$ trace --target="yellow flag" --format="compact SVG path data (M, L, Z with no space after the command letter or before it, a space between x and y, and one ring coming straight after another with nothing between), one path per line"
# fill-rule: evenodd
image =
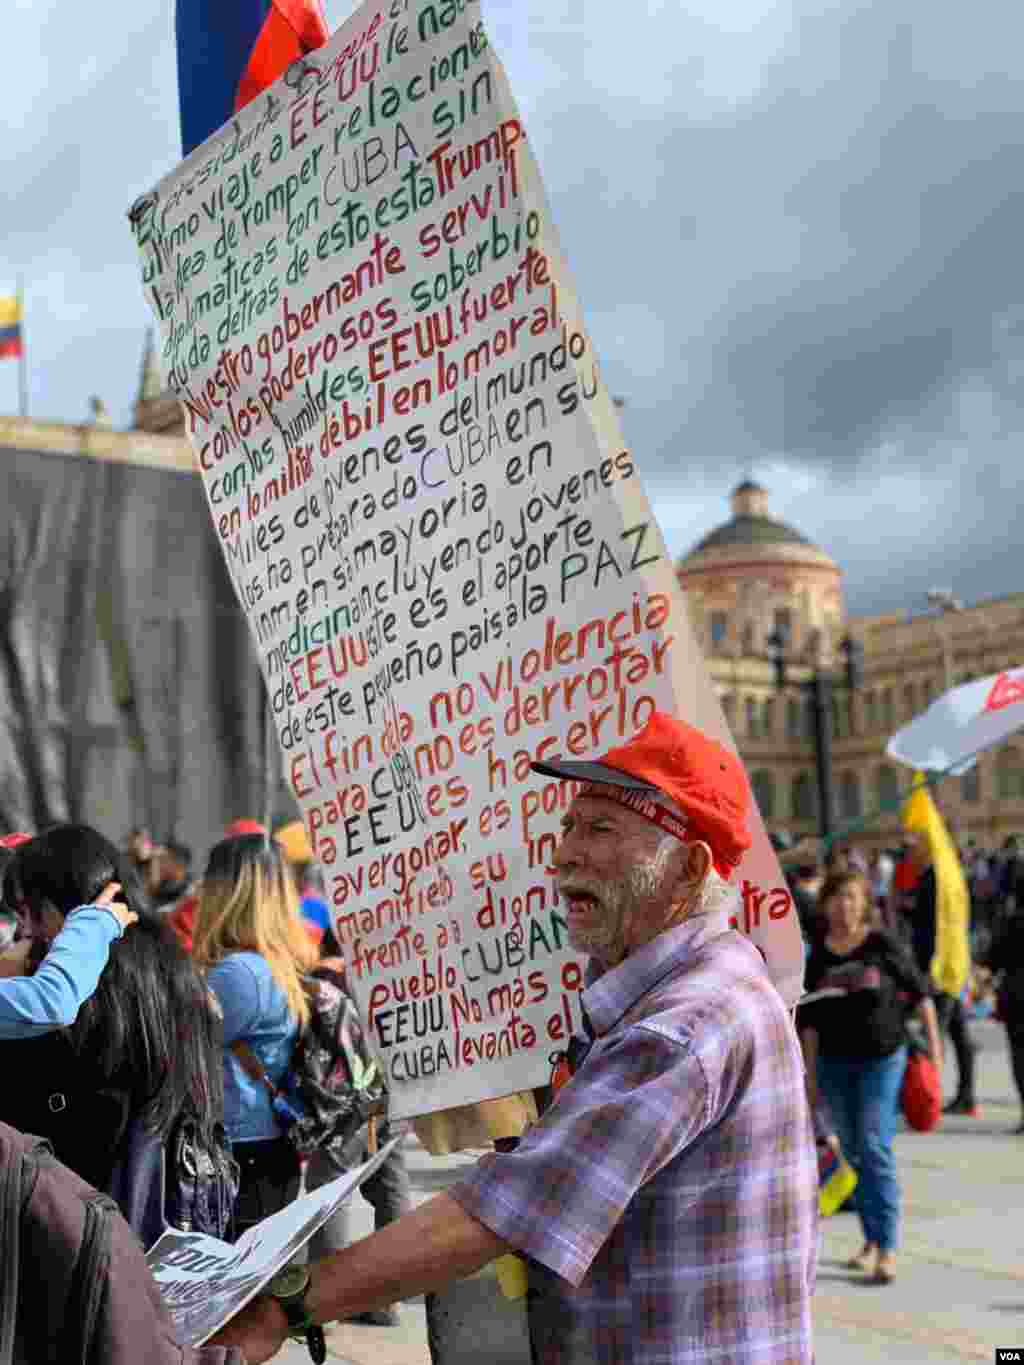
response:
M0 296L0 328L16 326L21 320L21 300L19 295Z
M969 894L957 851L920 772L914 775L914 790L903 804L902 823L905 831L923 834L927 839L936 878L936 944L931 966L931 980L942 992L958 997L966 984L970 966L969 935Z
M281 848L287 861L291 863L301 864L315 861L315 855L309 840L304 823L300 820L296 820L277 830L274 837Z

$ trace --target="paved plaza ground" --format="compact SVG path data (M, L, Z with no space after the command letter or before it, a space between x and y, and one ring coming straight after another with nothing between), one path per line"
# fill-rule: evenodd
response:
M1010 1134L1021 1117L1011 1081L1002 1027L986 1020L978 1024L981 1118L946 1118L933 1134L901 1133L896 1141L905 1194L904 1243L895 1284L881 1288L861 1283L842 1263L861 1243L856 1217L840 1214L825 1224L815 1306L817 1365L939 1365L955 1361L993 1361L995 1346L1024 1348L1024 1138ZM391 1329L337 1325L328 1330L329 1359L356 1365L430 1365L422 1302L401 1305L401 1326ZM410 1139L406 1148L417 1203L444 1187L472 1157L431 1158ZM530 1365L495 1342L483 1357L487 1365ZM373 1226L369 1208L356 1196L354 1221L362 1235ZM309 1360L304 1347L289 1345L276 1359L289 1365ZM953 1089L952 1071L947 1071L947 1093Z

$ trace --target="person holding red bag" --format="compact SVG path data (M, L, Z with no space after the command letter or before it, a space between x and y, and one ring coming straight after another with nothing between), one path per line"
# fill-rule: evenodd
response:
M917 1008L926 1032L930 1057L941 1068L941 1041L928 983L901 942L892 933L879 928L868 881L858 872L842 872L827 878L819 897L827 929L809 953L805 976L806 993L829 992L799 1009L798 1026L805 1055L809 1099L816 1104L819 1087L830 1109L843 1151L860 1173L854 1200L864 1230L864 1247L849 1263L851 1269L871 1271L874 1283L885 1284L894 1280L900 1209L900 1190L892 1145L907 1057L905 1022L908 1009Z

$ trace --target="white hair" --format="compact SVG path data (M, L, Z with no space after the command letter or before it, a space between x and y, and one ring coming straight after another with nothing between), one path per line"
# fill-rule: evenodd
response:
M634 864L629 873L630 888L634 896L638 898L653 896L661 886L667 874L668 862L673 852L683 846L674 834L658 830L659 836L657 843L649 857ZM652 826L652 831L656 830L657 826Z
M740 894L736 887L720 875L711 865L700 888L698 898L691 913L701 915L724 913L733 914L740 907ZM666 865L673 850L682 848L687 859L692 843L680 841L677 835L660 829L655 825L653 829L658 830L659 838L649 863L634 875L634 893L651 892L665 874ZM650 798L685 822L686 814L678 804L662 792L650 792ZM696 892L697 886L695 881L691 887Z
M739 906L739 892L711 866L702 887L700 900L694 913L709 914L727 910L731 913ZM670 811L685 823L687 819L686 812L673 800L665 794L659 791L651 795L657 804ZM666 838L678 847L680 840L674 835L665 833L657 848L656 855L662 866L667 855ZM683 842L683 846L689 855L690 842Z
M725 912L731 914L739 908L740 896L737 888L723 878L715 869L710 867L701 891L698 913L705 914L715 914Z
M721 876L713 866L709 866L705 877L702 882L693 881L689 883L688 893L696 895L691 914L696 915L711 915L723 913L731 914L739 908L740 899L738 890ZM691 844L682 844L688 859Z

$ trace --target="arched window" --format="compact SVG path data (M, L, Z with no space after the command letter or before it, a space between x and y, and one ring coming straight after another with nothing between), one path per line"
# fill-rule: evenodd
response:
M762 713L761 718L762 734L767 737L771 737L774 731L774 712L775 706L773 698L766 698L762 704Z
M817 805L814 785L808 773L800 773L793 779L791 795L791 807L792 815L795 820L809 821L815 818Z
M904 719L908 720L912 719L917 713L917 691L916 686L913 682L909 682L904 685L903 690Z
M795 698L788 698L786 705L786 734L788 739L800 739L802 734L801 717L801 708L799 700Z
M718 648L723 644L727 636L728 628L728 616L726 612L716 611L710 614L710 636L712 648Z
M1024 769L1019 752L1015 748L1006 747L999 752L996 762L997 794L1000 799L1016 799L1024 796Z
M748 697L745 703L746 734L751 738L758 738L760 733L759 722L759 708L756 698Z
M860 780L856 772L846 771L841 775L840 784L840 808L842 816L847 819L855 819L863 815Z
M881 715L880 720L882 729L887 732L891 732L895 728L893 691L888 688L881 693Z
M753 622L748 621L743 628L741 640L741 648L744 655L752 655L755 650L755 627Z
M931 704L934 694L933 687L933 683L931 679L925 679L922 683L922 709L926 709Z
M876 774L876 793L878 806L884 810L892 808L900 802L900 786L897 774L894 768L888 764L883 764L878 767Z
M977 803L980 799L980 771L979 766L976 762L974 766L960 777L960 794L962 802L972 804Z
M863 706L864 726L866 733L873 733L878 727L878 715L877 700L874 691L868 691L863 698Z
M730 729L735 730L735 724L736 700L733 693L727 693L721 697L721 704L723 712Z
M761 769L753 772L751 778L751 786L755 801L762 817L766 822L772 820L775 816L775 780L773 775L770 771Z

